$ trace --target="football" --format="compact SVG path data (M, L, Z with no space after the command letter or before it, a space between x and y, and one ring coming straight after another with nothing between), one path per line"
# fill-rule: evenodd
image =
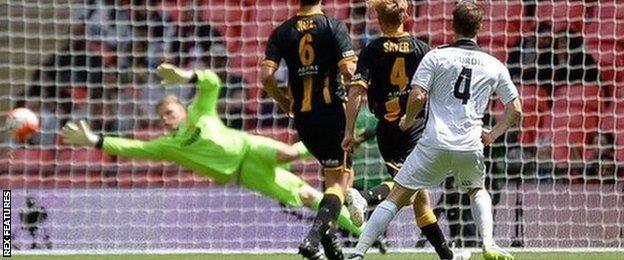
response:
M36 114L29 109L25 108L15 108L9 112L7 119L6 126L8 130L12 133L13 138L19 141L24 141L28 140L31 136L39 130L39 120Z

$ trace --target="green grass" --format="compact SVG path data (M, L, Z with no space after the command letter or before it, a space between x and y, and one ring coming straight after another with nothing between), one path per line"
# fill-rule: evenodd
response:
M107 259L142 260L200 260L208 259L231 260L259 260L263 259L278 260L298 260L303 259L293 254L279 254L261 255L239 254L223 255L225 254L190 254L172 255L140 255L74 255L52 256L34 256L14 255L12 259L29 260L57 259L60 260L103 260ZM624 253L513 253L517 260L529 259L532 260L579 260L583 259L600 260L609 260L624 259ZM434 260L438 258L433 254L423 254L409 253L404 254L395 253L387 255L370 254L365 258L368 260L394 260L411 259ZM475 254L471 259L477 260L482 259L480 254Z

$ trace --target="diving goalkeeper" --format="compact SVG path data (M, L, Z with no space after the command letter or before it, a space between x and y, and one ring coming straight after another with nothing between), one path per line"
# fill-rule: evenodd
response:
M169 133L153 140L143 141L94 134L85 121L67 123L62 130L64 142L76 146L99 148L108 154L133 158L170 161L185 167L196 173L210 178L218 184L237 184L290 206L306 206L317 210L323 195L286 169L288 163L308 155L307 149L300 143L292 146L269 138L253 135L226 127L217 115L217 105L221 83L219 77L210 70L187 71L169 64L161 64L157 69L163 85L194 83L198 91L194 99L186 109L176 96L169 95L158 102L157 111ZM339 216L339 225L348 231L359 236L361 229L353 225L344 206Z

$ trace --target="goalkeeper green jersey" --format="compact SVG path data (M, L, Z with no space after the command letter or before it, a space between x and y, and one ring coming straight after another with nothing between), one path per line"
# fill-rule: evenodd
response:
M108 154L134 158L157 160L164 160L176 163L200 174L206 175L218 183L227 183L236 175L248 149L248 145L246 141L248 135L243 132L227 128L218 117L217 110L217 105L221 83L219 77L212 71L206 70L197 72L197 92L195 98L188 107L188 117L179 127L177 131L150 141L144 141L113 137L103 137L102 149Z

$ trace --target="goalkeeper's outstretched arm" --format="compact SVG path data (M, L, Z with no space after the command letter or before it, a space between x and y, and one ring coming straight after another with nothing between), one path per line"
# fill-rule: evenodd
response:
M82 120L77 124L73 122L69 122L62 128L62 134L64 142L73 146L89 148L99 148L111 155L116 155L130 158L134 158L156 160L161 160L163 154L159 148L159 139L155 139L151 141L145 141L114 137L109 137L102 135L98 135L92 132L86 121Z
M161 78L162 85L181 84L186 84L191 83L195 84L198 90L194 101L189 105L188 114L180 104L180 111L174 116L180 120L175 120L168 128L173 131L178 128L180 121L185 120L189 123L193 124L202 116L207 115L217 117L217 113L216 109L217 105L219 89L221 86L220 78L213 72L209 70L193 71L181 69L171 64L163 63L158 68L158 73ZM163 159L160 146L165 137L158 138L151 141L144 141L113 137L106 137L94 134L88 125L84 120L77 123L70 122L63 127L62 132L65 142L73 146L86 147L97 147L102 149L109 154L133 158L152 159L156 160Z

